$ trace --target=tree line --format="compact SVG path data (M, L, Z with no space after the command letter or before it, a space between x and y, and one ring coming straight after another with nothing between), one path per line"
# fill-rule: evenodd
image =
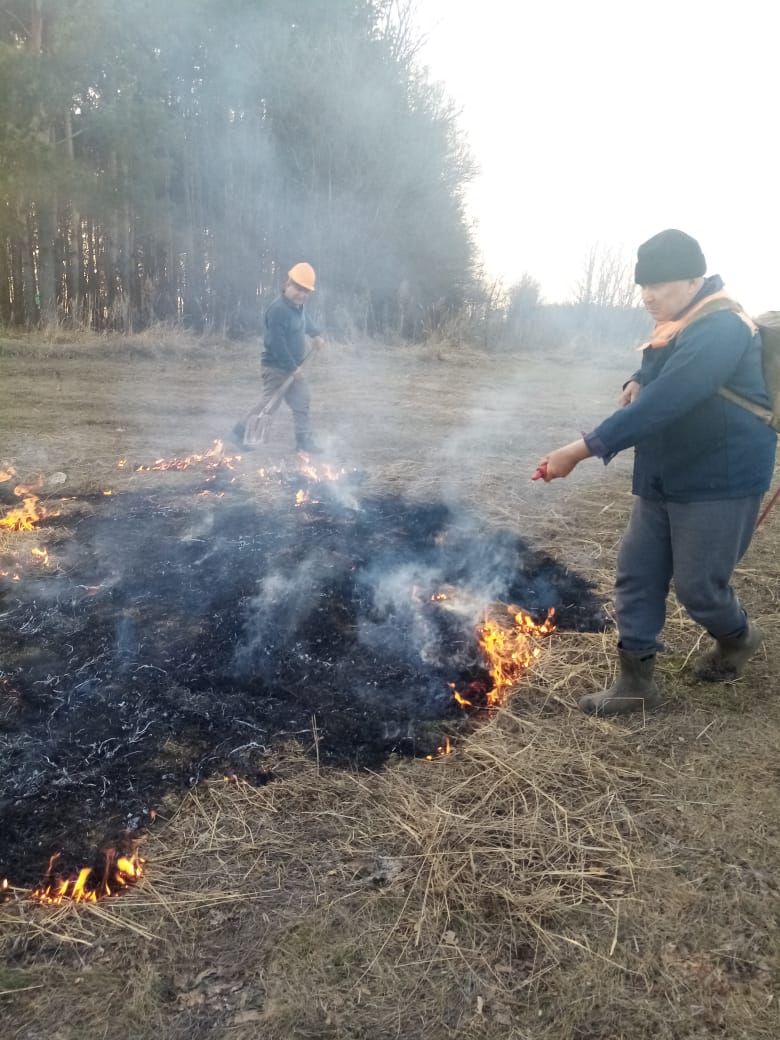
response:
M321 274L320 304L336 326L415 335L435 313L454 312L474 290L474 250L462 198L473 167L459 138L451 105L417 67L410 0L88 0L5 0L0 10L0 324L28 327L59 321L78 327L134 331L161 320L236 333L257 329L265 305L294 261L308 258Z

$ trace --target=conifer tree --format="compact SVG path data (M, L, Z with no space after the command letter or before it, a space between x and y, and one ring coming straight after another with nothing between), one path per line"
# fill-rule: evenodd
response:
M472 278L473 249L461 201L472 168L457 136L453 111L416 68L407 5L389 0L147 0L8 0L0 10L0 322L28 326L57 319L98 328L137 329L155 320L180 320L194 327L247 330L257 327L265 299L277 289L289 263L306 256L321 270L321 306L367 327L416 331L427 308L457 307Z

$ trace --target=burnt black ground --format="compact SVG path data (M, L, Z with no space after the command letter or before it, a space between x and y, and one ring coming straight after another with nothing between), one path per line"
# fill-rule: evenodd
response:
M295 486L282 484L276 501L262 505L248 493L228 484L220 500L212 482L209 497L154 490L84 498L68 506L67 515L47 525L58 570L26 575L20 584L0 579L0 833L0 874L22 884L38 881L52 852L62 850L64 865L83 864L107 829L139 825L158 800L215 772L233 771L262 780L264 754L282 740L296 738L311 746L316 725L319 755L337 764L377 767L390 753L425 754L436 748L442 720L459 717L448 686L485 678L474 631L476 615L430 599L444 585L457 589L459 600L515 602L540 618L555 606L559 628L593 630L604 626L603 611L588 583L509 532L489 530L439 503L411 503L395 496L355 499L356 488L343 483L309 488L319 503L294 507Z

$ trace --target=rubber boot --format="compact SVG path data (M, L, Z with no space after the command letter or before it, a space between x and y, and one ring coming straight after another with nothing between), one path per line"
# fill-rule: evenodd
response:
M612 715L645 710L656 707L660 703L661 693L654 680L655 654L632 653L619 649L619 674L614 684L606 690L582 697L579 702L580 709L587 714Z
M227 439L236 447L244 447L245 422L239 421L233 427Z
M694 666L694 675L701 680L710 682L731 681L743 675L746 664L761 646L763 642L763 633L755 623L748 622L746 629L739 637L721 637L715 641L715 645L698 659Z
M311 433L296 434L296 450L308 454L323 454L323 449L316 440Z

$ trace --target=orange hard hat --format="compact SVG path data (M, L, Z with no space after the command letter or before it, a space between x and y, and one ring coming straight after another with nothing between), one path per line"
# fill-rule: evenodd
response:
M316 289L316 274L314 268L307 262L298 262L288 272L288 278L302 288L312 292Z

